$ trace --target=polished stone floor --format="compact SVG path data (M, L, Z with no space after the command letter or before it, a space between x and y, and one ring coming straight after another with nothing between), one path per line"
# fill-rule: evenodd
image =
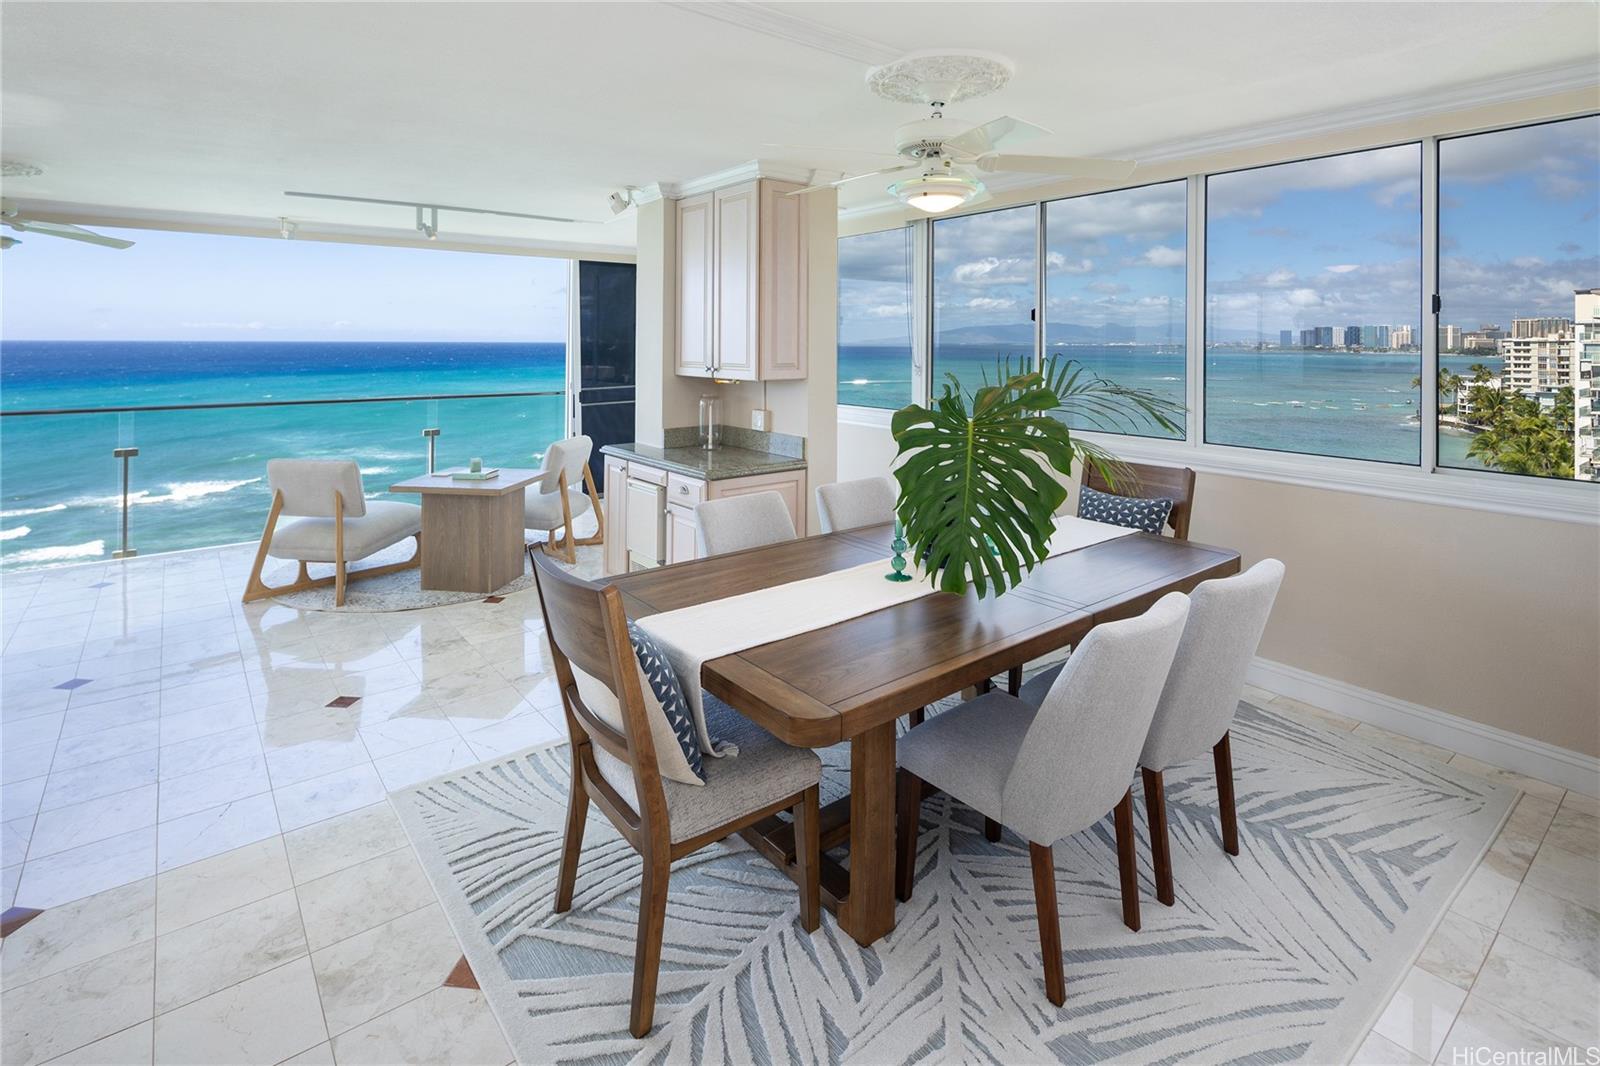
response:
M14 908L0 952L0 1059L9 1066L48 1061L110 1063L504 1063L511 1056L385 797L423 779L563 735L535 594L387 615L328 614L239 602L251 549L227 548L5 575L0 581L0 820L4 908ZM1600 806L1594 800L1255 689L1247 695L1280 710L1512 781L1525 791L1508 823L1374 1027L1356 1061L1373 1063L1450 1062L1456 1048L1512 1049L1600 1043Z

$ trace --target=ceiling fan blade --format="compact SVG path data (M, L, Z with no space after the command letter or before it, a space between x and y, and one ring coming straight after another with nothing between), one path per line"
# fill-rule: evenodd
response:
M1049 174L1068 177L1103 180L1118 180L1129 176L1137 165L1135 161L1063 156L1036 156L986 153L973 162L983 172L1023 172Z
M8 223L18 230L85 242L102 246L120 249L132 247L135 242L103 235L69 224L20 219L9 219Z
M917 169L919 164L913 163L907 163L902 165L845 177L833 182L814 185L794 191L786 195L793 196L805 195L831 188L836 188L855 181L896 173L906 170Z
M1010 116L1001 116L946 141L946 145L962 155L979 156L993 152L1002 141L1013 142L1050 134L1050 130Z

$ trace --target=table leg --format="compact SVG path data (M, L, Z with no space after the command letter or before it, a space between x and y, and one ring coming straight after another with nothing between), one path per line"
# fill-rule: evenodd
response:
M848 897L838 916L840 925L862 946L867 946L893 930L895 919L895 723L892 719L851 739L850 880Z

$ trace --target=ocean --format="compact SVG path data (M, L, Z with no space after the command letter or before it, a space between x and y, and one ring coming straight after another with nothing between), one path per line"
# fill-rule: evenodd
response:
M353 458L360 463L368 496L383 496L389 484L425 472L427 448L422 429L438 426L437 461L443 467L482 457L487 465L537 466L536 454L565 431L563 397L531 397L0 418L0 567L16 568L105 558L119 546L121 466L112 449L132 445L130 543L142 554L257 539L270 504L264 464L275 456ZM553 390L565 387L565 344L557 343L0 342L0 411Z
M562 396L504 398L0 418L0 567L16 568L105 558L119 546L120 466L113 448L138 447L131 464L130 544L143 554L256 539L270 504L264 463L277 456L353 458L360 462L369 496L384 496L388 485L426 470L425 427L438 427L438 465L462 465L475 456L492 465L535 465L543 448L565 431ZM565 379L565 346L560 343L0 342L0 411L561 390ZM1212 441L1415 464L1419 446L1415 355L1213 350L1207 353L1208 432ZM840 402L894 408L910 401L910 354L904 347L845 347L840 350ZM1183 400L1183 351L1157 346L1076 346L1059 350L1108 378ZM974 383L1008 347L940 346L934 366ZM1440 434L1445 463L1466 466L1466 434ZM1448 357L1447 366L1464 376L1472 358Z

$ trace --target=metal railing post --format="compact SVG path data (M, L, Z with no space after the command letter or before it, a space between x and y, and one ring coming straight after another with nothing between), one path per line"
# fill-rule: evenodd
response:
M121 506L120 529L120 548L112 553L112 558L119 559L135 557L138 552L129 546L130 459L138 455L140 451L135 447L120 447L113 450L113 456L121 460Z
M436 448L436 440L440 433L440 429L436 427L423 429L422 434L428 441L427 473L431 475L435 470Z

